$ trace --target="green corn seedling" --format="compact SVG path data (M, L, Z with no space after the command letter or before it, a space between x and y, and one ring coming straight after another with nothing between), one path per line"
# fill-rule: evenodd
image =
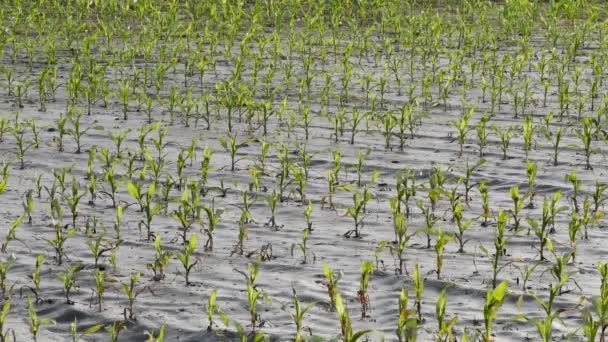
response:
M166 270L173 254L169 251L162 250L160 235L156 235L154 242L155 257L153 262L147 264L147 268L152 270L154 273L154 280L157 281L164 279Z
M123 291L128 299L128 306L124 310L124 315L125 321L130 320L135 320L134 307L134 303L136 298L146 289L142 287L138 288L137 283L141 275L139 272L130 275L129 284L121 282L121 286Z
M193 268L198 264L199 260L198 258L191 262L191 257L195 250L198 242L198 236L194 232L190 238L188 245L184 246L184 252L178 252L178 258L182 265L184 269L184 273L186 285L190 285L189 276Z
M455 341L453 329L458 320L458 316L453 317L451 320L447 320L446 314L447 296L447 289L449 286L443 289L438 298L436 305L436 318L438 322L438 341Z
M338 291L336 294L336 310L338 314L341 326L341 334L344 342L355 342L362 338L373 331L370 329L353 332L350 317L341 295Z
M369 296L367 292L369 280L370 275L374 272L374 266L372 262L368 261L364 261L361 266L361 273L360 284L359 289L357 294L359 300L361 304L361 316L363 320L366 317L368 312L370 309L370 305Z
M493 323L497 317L496 313L499 307L504 303L508 284L507 280L502 282L492 290L488 289L486 296L486 300L483 311L484 315L484 319L485 329L483 339L484 342L489 342L493 340L492 335L492 327Z

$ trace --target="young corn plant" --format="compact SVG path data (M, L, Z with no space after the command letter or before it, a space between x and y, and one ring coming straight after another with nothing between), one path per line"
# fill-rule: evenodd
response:
M80 186L78 182L77 183L76 178L73 174L71 185L71 192L66 195L64 193L63 197L65 202L68 206L72 215L72 227L75 228L76 226L76 221L79 214L77 209L81 199L85 196L85 192L80 193Z
M236 163L246 158L236 158L238 151L243 148L248 146L250 139L241 142L237 142L236 137L228 135L228 140L222 137L217 138L224 149L230 156L230 169L233 173L236 167Z
M216 209L213 204L210 208L203 205L202 208L207 215L208 223L205 228L205 232L207 236L207 240L205 244L205 249L209 250L213 250L213 238L216 227L220 220L222 215L226 211L223 209Z
M302 242L296 244L292 244L290 248L290 253L293 258L294 252L294 250L296 246L301 250L302 254L302 264L306 264L308 261L310 257L314 263L316 259L314 252L310 251L307 245L307 241L310 233L310 231L308 228L303 230Z
M93 270L93 274L95 281L95 287L96 285L95 291L97 295L98 305L98 311L101 312L102 310L103 298L105 291L105 281L107 277L107 272L103 272L98 269Z
M510 187L510 196L513 203L513 208L510 213L514 221L514 225L513 229L515 230L519 229L521 217L519 216L520 212L524 207L524 198L520 195L518 186Z
M273 190L273 192L266 197L267 202L269 207L271 211L271 215L269 220L267 224L266 225L271 227L273 230L277 230L282 227L276 224L276 211L277 203L279 202L280 198L280 194Z
M141 275L138 271L137 273L131 274L129 280L129 284L121 282L121 287L128 299L128 306L124 309L123 313L125 321L130 320L135 320L134 307L134 303L136 299L145 289L144 287L137 287L137 283Z
M196 248L198 241L198 236L194 232L189 241L188 245L184 246L184 252L178 252L178 258L180 262L184 269L184 274L186 285L191 285L189 280L189 276L193 268L198 264L199 260L197 257L195 260L191 260L192 255Z
M444 249L448 242L453 239L451 234L445 233L442 231L441 227L437 227L439 228L434 232L438 236L434 247L436 255L436 269L435 271L437 275L437 279L441 279L441 274L443 266L443 255Z
M407 288L403 287L400 293L399 302L399 317L397 325L396 334L399 342L415 342L417 337L418 321L416 316L416 312L407 308L408 302L408 293Z
M38 334L42 325L50 324L54 323L49 317L39 318L35 309L34 304L31 299L29 295L26 295L28 304L29 318L30 318L29 323L29 328L34 342L37 342Z
M454 316L452 319L448 320L446 316L447 296L447 292L448 286L443 289L438 298L436 305L436 317L438 325L437 341L455 341L455 338L453 329L459 318L458 316Z
M407 243L413 235L407 235L407 221L403 213L394 213L394 219L393 221L396 240L395 239L395 244L390 246L391 253L392 253L396 256L399 263L396 273L403 274L404 269L406 274L409 274L405 265L405 258L404 254Z
M361 318L363 319L367 317L370 310L370 305L369 296L367 292L369 280L370 275L374 272L374 264L369 261L364 261L361 266L361 272L360 285L359 289L357 293L359 301L361 304Z
M463 147L465 143L468 134L473 128L469 126L469 122L477 106L473 106L473 107L463 114L463 116L458 120L453 120L450 122L457 130L458 135L457 138L460 147L459 156L463 156Z
M484 151L484 147L487 146L490 133L487 126L489 119L486 111L475 128L478 141L479 149L479 157L483 159Z
M0 313L0 342L10 342L9 338L12 334L13 341L16 341L16 335L14 329L9 327L6 329L4 328L8 314L10 311L12 300L12 298L8 298L5 302Z
M469 241L464 239L464 234L470 227L473 221L472 219L467 220L465 221L463 217L462 210L462 203L459 197L453 211L453 216L457 226L458 230L454 235L459 244L458 252L463 254L464 250L464 245Z
M341 328L341 334L344 342L355 342L362 338L373 331L370 329L353 332L350 317L341 295L338 291L336 294L336 310L338 314L340 322Z
M172 256L171 252L162 249L160 235L156 235L154 242L155 257L153 262L147 264L147 269L154 271L153 281L159 281L163 280L165 276L165 272Z
M553 149L553 165L556 166L558 165L558 156L560 151L561 151L560 147L560 143L562 139L565 130L563 127L559 127L553 132L546 128L543 128L543 132L546 139L550 142Z
M53 238L41 238L51 247L52 247L55 253L55 259L58 265L61 265L63 261L63 257L66 255L65 250L65 244L67 240L77 232L77 228L72 228L67 231L63 231L69 226L62 227L61 223L61 219L62 219L59 206L57 206L57 213L58 217L57 220L53 217L51 217L52 221L52 225L54 229L55 235Z
M303 336L303 328L304 330L303 322L303 318L307 311L311 308L317 304L314 302L310 303L303 307L302 304L299 300L296 292L294 288L292 288L293 298L292 302L294 306L295 312L290 314L296 326L296 332L294 338L294 342L304 342L307 340Z
M0 249L2 253L6 253L7 252L8 244L13 240L19 241L16 236L16 231L19 226L21 226L23 220L26 214L24 213L23 213L13 222L9 228L5 238L0 247Z
M363 228L365 216L364 209L367 202L373 198L373 195L370 193L365 191L361 193L358 189L353 195L353 207L348 208L347 214L353 218L355 226L353 230L348 231L343 235L348 238L350 237L359 238L361 237L360 231Z
M102 231L94 242L90 241L87 241L87 244L94 257L94 267L98 268L99 264L98 264L103 255L108 252L112 252L116 251L118 247L122 244L123 240L118 240L114 241L104 240L106 234L106 230Z
M561 192L557 191L553 196L550 204L547 198L544 199L542 213L542 217L540 223L535 219L530 218L526 220L534 232L539 241L539 252L540 260L545 260L544 253L545 246L552 248L552 243L549 237L550 234L555 220L555 216L560 212L567 210L566 206L557 207L557 203L561 197Z
M83 339L85 336L93 334L97 332L103 328L103 325L100 324L92 326L85 330L79 334L78 331L77 319L75 319L70 325L70 330L72 337L72 342L77 342Z
M222 311L220 305L216 304L217 294L217 289L213 289L211 293L207 304L203 308L206 312L209 323L207 329L208 333L209 332L213 331L213 327L215 323L214 318L215 313L217 312L225 325L228 326L229 322L228 320L228 316Z
M70 299L70 295L73 289L77 287L74 277L78 273L85 268L80 265L77 266L71 266L67 268L65 273L59 275L59 280L61 280L64 286L64 295L67 305L72 305L75 303Z
M492 127L493 130L500 140L500 148L503 154L503 160L507 160L509 158L507 153L512 138L517 135L518 126L510 126L506 128L502 127L499 127L494 124Z
M9 288L9 295L7 298L7 279L8 273L13 266L16 259L15 255L11 255L3 264L0 260L0 289L2 292L2 298L6 299L10 298L14 285ZM0 334L3 332L0 328Z
M421 313L423 293L424 293L424 279L420 273L418 261L414 264L413 275L412 281L413 280L415 292L415 304L417 315L417 320L420 322L424 321Z
M324 263L323 268L323 272L326 278L326 282L325 285L327 289L330 300L330 307L332 310L336 308L336 298L338 294L338 283L342 276L341 272L336 275L330 268L328 264Z
M484 321L485 329L483 337L483 342L490 342L494 340L492 336L492 329L493 323L497 317L497 311L504 302L505 300L508 284L506 280L497 285L493 290L487 289L486 300L483 311L484 317Z
M565 181L571 183L573 191L571 198L574 211L578 214L580 209L579 206L578 199L578 195L582 188L582 181L578 180L577 176L575 171L574 170L568 174L566 174Z
M525 207L530 209L534 208L534 198L536 193L535 190L535 183L538 167L536 162L531 162L528 160L526 160L526 165L528 181L528 188L525 196L529 198L529 204Z
M151 225L153 217L159 213L160 209L160 203L155 204L152 202L156 191L156 183L154 182L149 184L147 191L143 191L141 184L137 185L129 180L127 183L127 187L129 194L140 204L140 211L145 212L145 218L138 223L138 226L141 232L142 227L146 228L146 240L149 241L154 235L151 231Z
M581 146L584 152L585 156L585 170L592 170L593 168L591 165L590 160L591 154L597 150L597 148L593 148L592 145L593 137L595 133L592 126L592 119L588 117L584 117L581 122L582 128L575 131L576 135L581 141Z
M469 166L467 162L465 169L465 175L462 179L463 184L465 188L465 203L469 203L470 198L469 195L470 192L476 184L471 183L471 178L476 169L480 167L481 165L485 164L486 160L484 159L480 159L473 165Z

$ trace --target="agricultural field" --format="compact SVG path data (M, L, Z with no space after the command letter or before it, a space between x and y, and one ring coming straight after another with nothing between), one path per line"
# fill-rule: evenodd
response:
M106 1L6 0L0 2L0 294L0 342L15 341L484 341L603 341L608 327L608 236L604 205L607 198L608 85L604 80L608 58L608 5L600 1L362 0Z

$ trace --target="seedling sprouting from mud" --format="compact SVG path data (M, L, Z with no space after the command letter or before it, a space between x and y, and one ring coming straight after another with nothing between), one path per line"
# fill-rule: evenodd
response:
M179 201L175 200L178 204L178 208L174 210L170 215L177 220L180 224L181 234L179 234L182 240L182 245L187 245L188 241L188 233L197 219L197 212L200 206L197 192L193 192L194 199L193 197L192 203L189 199L190 197L190 188L185 188L182 193L181 199Z
M303 336L303 328L304 330L303 322L303 318L307 311L311 308L317 303L313 302L305 306L302 306L302 304L299 300L294 288L292 288L293 298L292 302L294 306L295 313L290 313L293 321L296 326L296 331L294 339L294 342L304 342L307 340Z
M118 159L122 159L123 155L123 152L122 147L127 135L130 131L130 130L120 131L115 134L111 132L109 132L109 137L114 143L116 147L116 152L115 157Z
M68 118L72 128L67 128L67 133L73 138L77 146L76 154L81 153L82 143L82 138L84 135L90 128L83 129L80 121L83 113L70 112Z
M369 280L370 275L374 272L374 266L372 262L368 261L364 261L361 266L361 272L360 285L359 289L357 293L359 301L361 304L361 318L364 319L367 315L368 311L370 310L370 304L369 297L367 291Z
M117 196L116 194L120 185L121 180L119 177L115 177L115 165L113 165L104 173L103 178L109 189L100 190L99 193L104 195L110 198L112 202L112 207L115 208L117 201Z
M213 238L216 227L220 220L222 215L225 210L223 209L216 209L213 204L211 207L202 206L202 210L203 209L207 215L208 223L205 229L205 233L207 234L207 240L205 245L205 249L213 250Z
M528 160L526 160L526 164L528 181L528 187L526 195L529 199L529 204L525 207L530 208L534 208L534 204L533 200L536 193L535 188L535 183L537 171L538 167L536 162L531 162Z
M598 223L600 218L604 215L602 208L603 204L606 200L606 197L604 197L604 192L608 189L608 185L601 184L596 178L595 184L595 188L592 197L594 206L593 211L594 220ZM587 240L587 235L585 237Z
M484 321L485 329L483 339L484 342L489 342L493 340L492 335L492 329L493 323L497 317L496 313L499 307L504 303L508 284L507 280L503 281L497 286L492 290L487 288L486 300L483 311L484 315Z
M250 139L241 142L237 142L235 136L229 135L227 140L223 137L218 137L219 142L226 152L230 157L230 169L233 173L235 171L236 163L245 158L238 158L236 157L239 150L247 146L250 141Z
M512 217L514 220L514 225L513 229L515 230L519 229L521 217L519 216L520 212L524 207L524 198L520 195L518 186L510 187L510 196L513 203L513 208L510 212Z
M555 217L558 213L567 209L567 207L557 207L557 203L561 197L561 192L557 191L552 197L551 204L546 197L543 202L542 217L540 223L536 220L531 218L526 220L534 232L539 241L539 250L540 260L545 260L544 253L545 246L552 246L552 242L549 238L549 235L552 229L551 227L554 223Z
M17 240L16 235L16 229L21 225L24 218L26 214L24 213L23 213L13 222L9 228L6 236L5 239L0 248L2 252L2 253L6 253L7 248L10 241L15 240Z
M572 173L566 174L565 181L571 183L573 191L572 194L571 198L574 211L578 214L579 212L578 195L582 187L582 181L578 180L577 176L575 171L573 169Z
M64 246L66 242L70 237L76 233L77 228L73 228L69 230L64 232L64 229L70 225L63 227L61 222L62 218L60 207L57 204L56 208L57 212L53 213L58 217L51 215L53 230L54 228L55 236L52 238L42 238L51 247L52 247L55 253L55 259L58 265L62 265L63 258L65 255L65 250Z
M467 220L465 221L463 217L462 210L462 204L460 199L458 199L453 211L453 217L458 229L454 235L459 244L458 252L463 254L464 250L464 245L469 241L464 239L464 234L470 227L473 221L472 219Z
M465 200L467 204L469 201L469 196L470 190L476 185L471 183L471 179L473 172L487 161L484 159L479 159L475 164L471 166L467 163L465 169L465 175L462 179L463 184L465 187Z
M336 297L338 293L338 283L342 276L341 272L336 275L330 268L328 264L324 263L323 267L323 271L326 278L326 282L325 285L327 289L330 300L331 310L335 309L336 303Z
M543 133L546 139L550 142L553 149L553 165L556 166L558 165L558 155L560 151L560 143L565 129L562 127L557 127L555 132L551 132L547 127L543 127ZM548 117L549 119L552 115L552 112Z
M399 342L415 342L416 340L418 325L418 320L416 316L416 312L407 308L408 302L408 293L407 288L403 287L400 293L399 302L399 317L396 332Z
M306 199L305 189L307 184L307 181L304 169L301 167L296 167L292 165L290 169L292 176L291 183L295 183L295 189L292 191L297 194L300 203L304 203Z
M503 154L503 160L507 160L508 158L507 152L512 138L517 135L518 126L499 127L494 124L492 127L493 130L500 140L500 148Z
M108 327L108 333L110 334L111 340L113 342L118 342L120 333L126 326L127 322L127 320L122 320L117 322L111 323L113 324Z
M103 297L105 290L105 281L107 276L107 272L103 272L98 269L93 270L93 274L95 281L95 287L96 285L95 291L97 296L98 304L98 309L100 313L102 310Z
M7 318L9 312L11 307L12 299L10 296L5 302L0 313L0 342L10 342L9 337L12 333L13 341L16 341L16 336L14 330L10 327L5 330L4 328Z
M21 170L25 169L25 154L30 148L34 146L34 143L31 142L24 136L25 132L25 127L20 125L15 127L11 131L11 133L15 139L15 141L17 146L17 150L18 151L14 152L15 156L19 161Z
M173 254L169 251L162 250L160 235L156 235L154 243L155 256L153 262L147 264L147 268L153 271L154 274L153 281L159 281L165 278L165 270L166 270Z
M259 270L259 264L261 263L261 259L259 256L257 262L254 264L248 264L248 274L241 271L237 271L245 276L247 283L246 288L249 307L250 321L252 329L252 333L255 333L258 323L262 323L261 318L257 310L257 303L260 296L264 295L265 302L267 298L262 291L258 289L256 282Z
M388 150L391 146L390 145L390 139L393 133L392 132L397 123L395 119L390 113L386 113L382 118L383 132L385 139L384 148Z
M31 276L33 286L25 285L20 289L21 296L23 289L28 289L35 295L36 299L36 303L40 303L46 301L41 297L40 280L41 282L40 273L44 260L44 255L41 254L36 257L36 261L34 270Z
M425 226L420 230L424 232L427 239L427 248L431 248L431 235L433 234L434 228L435 223L440 219L434 216L432 212L432 208L424 206L422 200L417 200L416 204L421 211L425 219Z
M406 246L408 242L412 236L407 234L407 221L403 213L395 213L393 224L394 223L395 238L396 236L395 244L390 246L391 252L395 254L397 258L399 264L397 272L399 274L403 274L404 269L406 274L408 274L407 270L405 266L405 252Z
M110 252L114 252L120 245L124 241L120 240L113 241L105 240L104 239L106 231L102 231L94 242L90 241L87 241L87 244L94 257L94 267L98 269L98 263L104 253Z
M353 218L354 222L354 229L346 232L344 236L348 238L350 237L359 238L361 237L360 232L363 227L365 217L364 208L367 202L373 198L372 194L368 192L362 192L358 190L353 194L353 206L348 209L347 214Z
M134 308L134 303L136 299L145 289L144 287L137 288L137 283L141 275L139 272L130 275L129 284L123 283L121 281L121 286L123 291L128 299L128 307L125 308L123 313L125 320L135 320L135 316L133 306Z
M585 156L585 169L592 170L593 168L590 163L590 157L593 152L598 149L592 147L593 136L595 135L592 125L592 119L588 117L584 117L581 122L582 124L581 129L575 131L577 137L581 140L582 148L584 152Z
M191 259L192 255L194 252L198 243L198 237L195 232L191 236L189 241L187 245L184 245L184 252L178 252L178 258L180 262L184 269L184 274L186 285L190 285L189 276L192 270L198 263L200 259L196 258L193 262Z
M528 155L530 150L531 150L533 143L533 139L536 126L534 126L531 115L526 115L523 125L523 139L524 141L523 146L525 154L525 158L527 162L528 159Z
M227 327L228 323L228 316L223 312L218 304L216 304L217 293L217 289L213 289L211 293L207 304L203 308L206 312L209 323L207 330L209 332L213 330L214 320L213 318L216 312L218 313L223 322Z
M587 318L583 317L585 322L584 327L585 335L593 337L588 339L588 341L596 341L595 337L598 329L600 332L600 341L605 340L606 335L606 331L608 327L608 263L603 261L598 263L597 268L601 276L600 295L592 299L591 300L593 304L594 310L598 317L598 321L592 322L592 317L590 312L588 313Z
M438 334L437 332L438 341L455 341L453 329L455 325L458 321L458 316L454 316L451 320L447 320L446 314L447 296L447 290L449 286L448 286L443 289L438 298L436 305L436 318L438 322Z
M453 120L450 122L457 130L458 135L457 138L460 147L459 156L462 156L464 143L466 142L467 135L470 131L472 129L469 125L470 118L471 118L477 106L474 106L466 112L459 120Z
M336 302L335 306L339 317L341 328L341 332L343 341L348 342L355 342L374 330L364 330L353 332L350 317L341 295L338 291L336 294Z
M130 195L139 203L141 211L145 213L145 218L141 220L138 225L141 232L142 227L146 227L146 240L150 241L150 238L154 235L151 231L151 223L154 216L157 215L160 210L160 203L155 204L152 202L155 195L156 183L153 182L149 184L147 191L143 192L141 184L137 185L129 180L126 185Z
M72 305L75 303L70 299L70 295L75 287L76 289L75 275L80 272L84 267L79 265L77 266L71 266L67 268L65 273L59 275L59 280L61 280L63 284L63 290L65 299L67 305Z
M307 245L307 241L310 233L310 231L308 228L303 230L302 242L296 244L292 244L290 248L290 252L293 257L294 253L294 250L296 246L299 248L302 253L303 257L302 258L302 263L305 264L308 262L309 257L313 256L312 257L313 262L315 261L316 257L314 253L310 251Z
M32 335L34 342L37 342L38 335L41 325L49 324L54 322L50 318L44 317L46 318L39 318L37 314L33 303L29 295L26 295L28 304L29 318L30 316L29 324L30 332Z
M74 323L73 321L70 325L70 332L72 336L72 342L77 342L84 338L85 336L90 335L97 332L103 328L103 325L99 324L98 325L94 325L85 330L79 334L78 333L78 329L77 320L75 317Z
M508 214L502 210L499 210L497 223L497 227L494 236L494 254L492 255L482 246L479 247L487 256L491 258L493 274L492 279L492 288L496 288L498 275L499 273L506 265L500 265L503 256L505 256L507 252L507 243L513 236L520 231L516 231L513 235L508 237L505 235L508 219Z
M445 247L448 242L452 240L452 235L443 232L440 226L433 234L437 235L437 240L434 247L436 255L436 269L435 271L437 275L437 279L441 279L441 274L443 266L443 252Z
M276 230L280 228L281 227L276 224L276 207L278 202L280 198L280 194L273 190L273 192L267 196L267 203L271 211L271 215L269 221L266 225L270 226L272 229Z
M63 196L64 200L71 212L72 216L72 227L75 228L76 226L76 220L79 214L77 210L78 205L80 201L85 194L85 192L80 193L80 188L79 184L76 180L76 178L73 174L71 185L71 193Z

